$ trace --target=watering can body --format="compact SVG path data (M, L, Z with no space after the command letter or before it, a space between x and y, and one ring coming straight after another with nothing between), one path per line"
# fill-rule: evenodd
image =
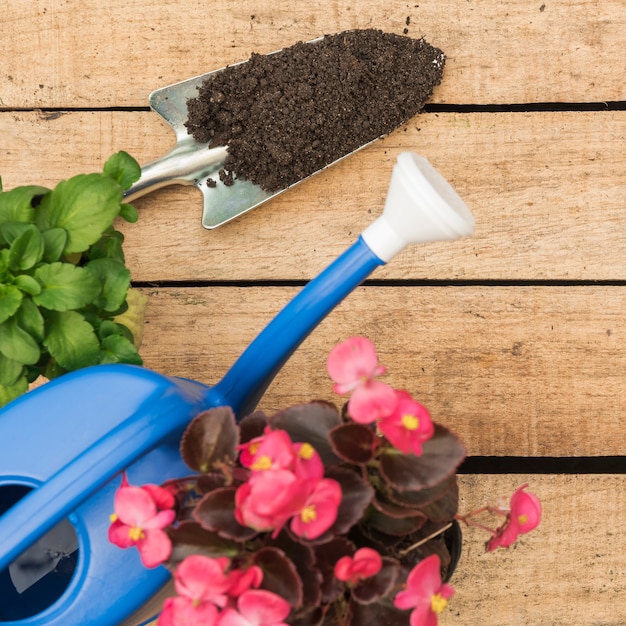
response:
M0 490L23 488L23 497L0 510L0 623L24 626L112 626L129 617L162 587L170 575L164 567L145 569L136 550L122 550L108 543L107 532L120 473L125 471L131 484L159 483L189 473L179 455L180 434L195 415L209 408L228 405L241 417L252 411L277 372L318 323L374 270L411 243L456 238L473 232L473 218L463 203L437 172L422 158L407 152L401 164L400 156L393 175L386 210L351 247L299 293L262 332L213 388L191 380L165 376L145 369L127 365L98 366L63 376L29 393L0 410ZM6 572L32 544L67 521L76 533L77 559L69 584L51 604L13 619L11 610L17 603ZM406 212L397 208L405 201Z

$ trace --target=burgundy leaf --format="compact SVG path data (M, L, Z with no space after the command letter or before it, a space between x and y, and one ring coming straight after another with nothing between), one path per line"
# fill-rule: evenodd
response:
M220 537L217 533L204 529L198 523L191 521L183 521L176 528L168 527L166 531L172 542L172 552L167 566L175 566L187 557L193 554L197 554L212 557L226 556L231 558L237 555L239 551L239 545L235 542Z
M403 454L393 449L387 450L380 458L380 470L381 474L388 484L400 492L431 488L453 475L460 464L466 456L466 449L458 438L443 426L436 424L434 436L423 444L423 454L419 456Z
M409 626L410 622L410 611L402 611L394 607L391 601L386 600L369 604L361 604L354 601L350 602L350 626Z
M418 530L425 524L428 519L425 514L414 511L412 516L398 517L393 517L386 514L375 508L373 508L368 512L367 523L370 527L389 535L400 537Z
M311 607L319 604L321 600L321 592L322 576L319 569L315 566L315 556L313 548L310 544L295 540L289 532L285 531L280 533L277 539L272 542L272 546L276 547L282 550L285 554L295 565L303 585L303 598L302 603L305 610L309 610Z
M344 592L344 585L334 576L334 568L337 561L344 556L352 556L356 549L355 545L343 537L336 537L331 541L314 547L317 567L321 573L323 582L321 587L322 595L322 602L326 604L335 600Z
M253 560L254 564L260 567L263 572L263 580L261 584L261 588L277 594L286 600L292 607L297 608L302 605L303 597L303 585L294 564L285 554L282 550L272 547L266 547L255 552Z
M356 423L347 423L336 427L329 432L329 439L335 453L341 458L349 463L364 464L368 463L373 457L374 449L376 446L376 438L372 429L365 425Z
M447 522L453 519L458 511L458 502L459 498L458 485L456 480L456 476L452 476L453 480L448 490L444 492L440 498L420 507L420 510L431 520L435 522Z
M307 442L317 451L325 465L337 464L339 460L333 452L328 439L329 431L340 424L341 420L336 407L329 403L322 401L314 401L308 403L297 405L283 410L277 413L269 419L270 426L274 429L282 429L286 431L294 442Z
M234 516L236 487L226 487L228 488L217 489L205 495L196 506L192 517L205 529L216 532L221 536L225 538L243 542L256 535L257 531L239 524Z
M375 575L361 580L355 587L352 592L352 598L356 601L363 604L370 604L377 601L388 594L393 587L397 579L399 571L399 563L394 559L385 557L383 560L383 565L380 571Z
M221 464L230 464L236 459L236 448L238 444L238 430L236 426L234 413L230 407L217 407L204 412L195 417L185 430L181 442L181 455L185 463L192 469L200 473L205 473L214 468L219 468Z
M251 440L256 438L262 436L267 425L267 416L261 411L256 411L251 414L243 418L239 423L240 439L240 443L246 443Z
M386 495L390 500L402 506L413 507L419 509L439 500L445 493L456 485L456 473L433 487L414 491L398 491L391 488Z
M325 476L336 480L340 485L342 492L342 500L338 512L337 518L329 532L336 535L347 533L363 516L365 511L374 497L374 490L372 486L355 472L346 468L332 467L326 471Z

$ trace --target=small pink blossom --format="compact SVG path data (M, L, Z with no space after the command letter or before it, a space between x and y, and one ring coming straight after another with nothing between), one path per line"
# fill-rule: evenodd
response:
M334 568L334 575L339 580L353 584L364 578L367 578L376 575L382 569L382 557L377 551L366 547L356 551L353 556L344 556L337 561Z
M193 555L184 559L177 568L174 577L174 586L179 596L165 600L158 622L158 626L178 626L182 624L190 626L212 626L217 623L219 614L218 607L224 607L228 602L228 592L234 582L226 572L230 562L226 557L214 558L198 555Z
M324 468L322 460L316 450L308 443L295 443L293 447L295 452L293 468L294 473L299 479L314 480L318 480L324 477Z
M244 570L231 570L229 573L229 577L230 585L228 589L228 595L235 597L239 596L252 588L258 588L263 580L263 573L260 567L256 566L251 566Z
M434 435L434 426L430 415L426 407L416 401L405 391L395 391L397 401L394 409L390 414L379 421L378 428L381 432L394 447L406 454L412 453L417 456L422 455L422 444Z
M176 514L171 508L174 504L174 497L170 492L156 485L146 485L142 487L130 486L124 475L121 487L117 490L114 500L114 511L108 533L109 541L121 548L137 547L143 564L149 568L158 566L169 558L172 548L170 539L163 529L174 521Z
M264 471L254 475L245 483L238 487L235 496L235 517L239 523L259 531L274 531L273 536L277 536L286 522L300 511L305 504L308 495L304 485L307 481L300 480L291 470L280 469Z
M250 590L242 594L237 600L237 608L227 608L221 614L219 621L219 626L287 626L284 621L288 616L291 608L288 602L276 594L265 590Z
M499 547L508 547L514 543L519 536L527 533L535 529L541 521L542 509L541 503L538 497L533 493L524 491L528 485L526 484L516 490L513 494L510 501L510 509L507 515L505 522L496 530L491 538L487 543L487 551L493 551Z
M410 618L410 626L437 626L438 616L445 608L449 599L454 593L453 587L448 584L442 583L440 571L441 566L440 559L436 554L432 554L417 564L409 574L405 590L398 593L394 600L394 605L401 610L413 609Z
M314 539L319 537L331 527L336 520L339 506L342 498L342 492L339 483L332 479L322 479L318 481L309 481L310 490L307 495L306 501L299 511L292 519L290 527L295 534L306 539Z
M393 410L396 400L394 391L390 386L374 379L386 372L384 367L378 363L378 358L374 347L371 341L364 337L352 337L334 347L329 354L327 361L327 372L335 384L333 388L336 393L343 394L352 392L348 405L348 412L354 421L361 423L371 423L384 416Z
M293 464L296 454L293 447L293 444L287 432L283 430L272 430L268 428L262 438L257 442L253 449L254 453L251 457L251 461L248 467L255 472L262 471L290 468Z

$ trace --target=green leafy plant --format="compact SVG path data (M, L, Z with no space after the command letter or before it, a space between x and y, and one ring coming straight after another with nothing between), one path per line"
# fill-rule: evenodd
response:
M53 189L37 186L21 186L5 192L0 181L0 407L26 391L29 384L42 375L50 379L70 371L96 364L121 362L141 365L142 361L137 351L137 339L121 317L129 315L130 272L126 266L122 247L124 236L113 225L118 216L129 222L135 222L139 216L133 206L123 203L124 193L142 174L138 162L125 152L118 152L108 159L101 173L80 174L60 183ZM144 308L140 298L137 307Z

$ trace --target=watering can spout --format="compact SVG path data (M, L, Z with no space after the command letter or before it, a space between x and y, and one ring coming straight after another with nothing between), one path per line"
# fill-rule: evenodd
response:
M8 597L7 568L57 523L68 519L77 534L79 559L69 586L57 600L37 614L8 621L15 626L50 626L115 625L129 616L161 588L169 576L164 567L146 571L135 552L121 551L107 542L106 527L118 481L111 480L124 469L135 484L160 483L185 473L177 444L185 427L200 411L229 404L239 417L251 412L277 372L320 321L373 271L411 244L458 238L472 233L475 222L462 200L426 160L411 153L401 153L394 168L384 213L335 261L310 283L275 317L212 389L195 381L172 378L134 366L98 366L66 375L29 393L0 410L0 489L20 485L27 493L7 509L0 509L0 622L7 622L3 612Z

